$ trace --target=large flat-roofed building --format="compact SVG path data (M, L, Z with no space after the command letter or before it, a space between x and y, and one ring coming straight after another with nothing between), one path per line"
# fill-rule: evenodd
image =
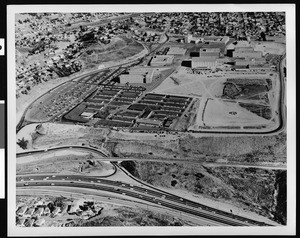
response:
M200 48L199 55L201 57L212 57L219 58L220 56L220 50L221 52L220 48Z
M196 58L192 58L192 65L191 63L192 69L206 69L215 70L216 66L217 66L217 62L215 58L216 57L194 57Z
M174 57L173 55L157 55L153 57L150 64L152 66L165 66L169 65L173 63Z
M147 82L146 81L146 77L144 75L138 74L123 74L119 76L120 78L120 83L123 84L129 83L130 84L138 84L149 83Z
M134 67L129 69L128 74L124 74L120 75L120 83L124 83L124 81L127 81L129 83L151 83L154 76L160 74L160 73L159 69L155 69L150 67Z
M240 58L261 58L262 56L262 52L260 51L237 51L239 52L234 51L233 53L233 57Z
M142 118L138 119L135 121L141 125L148 125L158 127L162 126L163 122L164 121L150 119L146 118Z
M178 47L170 47L169 51L168 51L167 55L184 55L186 53L186 49Z

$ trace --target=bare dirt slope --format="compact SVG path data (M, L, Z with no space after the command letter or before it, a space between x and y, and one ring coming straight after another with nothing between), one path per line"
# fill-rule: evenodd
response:
M155 186L190 192L194 194L200 194L213 200L226 203L231 204L244 210L251 211L280 223L285 224L286 215L285 211L284 200L286 193L285 188L279 185L279 179L284 179L284 172L251 168L209 167L187 163L168 163L148 161L123 161L121 164L135 176Z

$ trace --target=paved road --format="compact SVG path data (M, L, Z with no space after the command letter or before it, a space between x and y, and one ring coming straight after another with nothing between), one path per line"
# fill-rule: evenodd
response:
M56 151L70 149L74 149L85 150L90 152L91 151L97 153L102 157L107 157L108 155L102 151L98 149L90 147L81 146L75 145L71 145L67 146L63 146L50 148L44 149L34 150L30 150L23 152L17 153L17 158L20 157L29 156L27 155L36 154L45 153L49 151Z
M83 188L105 191L119 194L131 197L166 207L182 212L197 216L220 223L220 225L239 226L248 226L252 225L259 226L269 226L265 223L256 221L238 216L205 206L169 193L157 191L147 188L145 188L119 181L115 181L93 177L77 175L59 175L46 174L42 175L21 175L17 176L17 187L29 187L33 186L38 187L53 186L57 186Z

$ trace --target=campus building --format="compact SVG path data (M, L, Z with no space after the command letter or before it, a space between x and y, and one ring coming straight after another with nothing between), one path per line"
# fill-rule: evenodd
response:
M201 57L210 57L219 58L220 56L220 48L200 48L199 55Z
M192 64L191 62L192 69L196 69L211 70L215 70L216 66L217 66L217 62L215 58L213 57L195 57L193 58L192 59Z

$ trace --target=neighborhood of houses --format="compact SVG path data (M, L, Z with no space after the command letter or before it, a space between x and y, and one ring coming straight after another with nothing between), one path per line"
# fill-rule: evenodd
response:
M68 219L72 221L68 221L67 216L74 218L78 218L83 220L87 220L95 216L100 214L103 208L98 204L96 204L92 201L75 202L73 201L64 201L58 198L54 200L49 200L41 198L25 204L21 202L17 204L16 213L16 225L21 227L42 226L48 225L45 223L49 223L55 226L70 226L73 220L74 219ZM61 222L55 221L57 217L62 217L66 218Z

